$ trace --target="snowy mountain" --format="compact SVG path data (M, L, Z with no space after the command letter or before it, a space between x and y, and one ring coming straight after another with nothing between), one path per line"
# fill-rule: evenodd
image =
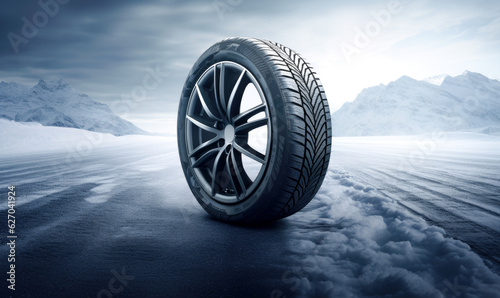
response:
M48 81L40 80L37 85L31 88L21 84L13 83L0 82L0 118L3 118L20 122L37 122L47 126L70 127L105 133L110 133L114 135L139 134L147 133L131 123L119 117L113 113L107 105L93 101L88 95L79 93L72 88L64 80Z
M447 76L440 76L427 80L418 81L406 76L400 78L386 85L380 85L364 89L353 102L346 103L337 111L333 115L333 136L340 136L411 135L441 131L467 131L471 130L489 133L495 133L500 131L500 82L486 77L478 73L466 71L461 75L455 77ZM442 83L438 82L442 79Z
M440 86L447 77L449 77L449 75L443 74L435 76L433 76L422 80L432 84L439 86Z

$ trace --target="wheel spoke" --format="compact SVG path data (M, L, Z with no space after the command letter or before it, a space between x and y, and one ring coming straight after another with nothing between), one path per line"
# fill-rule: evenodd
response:
M220 97L219 80L220 77L217 74L217 69L218 69L217 65L213 67L213 83L214 95L216 106L218 111L222 118L225 113L223 111L221 107Z
M265 162L265 155L257 151L251 147L247 144L241 145L236 142L233 142L234 149L247 156L262 164L266 163Z
M244 83L243 86L241 83L244 77L246 72L244 68L235 84L232 89L228 103L227 109L228 117L229 119L233 119L232 118L235 113L235 107L234 105L235 97L239 97L242 92L241 87L245 87Z
M226 169L230 175L229 174L231 184L236 194L237 199L239 200L241 195L235 181L234 174L230 166L230 155L232 155L231 153L227 155L226 160Z
M268 119L267 118L263 118L258 120L257 120L246 123L239 126L235 127L235 134L246 134L250 131L257 128L265 125L268 123Z
M227 109L225 95L225 66L223 62L220 66L219 85L219 97L220 103L225 113L227 113Z
M195 168L199 167L206 163L209 160L211 160L211 157L216 154L220 151L220 148L215 148L210 150L205 153L198 159L193 163L192 167Z
M189 157L194 157L194 156L199 154L200 153L208 151L208 150L213 149L212 146L214 144L219 140L222 138L219 135L201 144L190 152L189 155Z
M202 94L205 92L196 84L196 90L200 101L202 105L203 109L209 117L213 119L218 121L222 121L222 119L221 118L216 116L213 111L217 109L210 100L209 96L205 94L206 95Z
M264 104L260 104L242 113L241 113L233 118L233 122L234 124L240 121L247 121L247 120L261 112L264 112L266 107L265 106Z
M221 161L224 161L224 157L223 159L222 156L225 152L225 147L223 147L218 149L219 151L214 161L213 167L212 170L212 176L211 191L211 195L214 196L215 194L216 181L218 177L217 175L223 168L224 170L224 165L221 165Z
M186 115L186 118L192 123L198 127L206 131L219 135L219 130L214 127L213 127L206 123L203 123L207 121L205 121L200 118L193 116Z
M234 187L236 192L238 193L238 197L244 196L246 192L247 188L243 180L243 177L240 171L239 166L235 158L234 151L231 151L227 158L228 159L226 163L227 167L228 170L231 175L231 181ZM236 185L236 182L237 181L240 187L239 189ZM229 158L231 158L231 162L229 162ZM237 180L235 181L234 175L235 176ZM229 165L232 164L232 167Z

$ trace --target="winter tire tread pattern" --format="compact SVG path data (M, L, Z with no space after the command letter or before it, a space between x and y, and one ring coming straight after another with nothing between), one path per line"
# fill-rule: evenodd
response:
M292 154L297 163L301 163L301 168L294 168L300 175L298 179L292 176L285 177L295 182L294 190L282 190L289 195L276 202L276 208L272 216L280 218L293 214L307 205L316 193L324 180L329 163L331 148L331 121L329 108L325 93L319 79L316 78L311 66L292 50L278 43L262 40L257 40L269 47L275 53L269 53L273 61L280 61L279 65L286 65L287 70L279 69L279 75L282 79L293 80L298 89L286 87L285 91L299 94L299 98L290 96L291 101L289 103L303 108L303 114L293 114L303 120L305 125L292 141L305 148L303 155Z

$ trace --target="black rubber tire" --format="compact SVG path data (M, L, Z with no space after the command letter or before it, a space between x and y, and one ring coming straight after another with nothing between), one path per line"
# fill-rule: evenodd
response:
M331 149L331 121L328 103L322 86L311 66L292 50L280 44L264 40L249 38L229 38L216 43L203 53L190 71L181 94L178 116L177 134L180 159L187 182L194 196L206 211L219 220L238 223L253 224L276 220L290 215L300 210L310 202L320 188L328 168ZM221 159L215 158L213 164L204 160L204 169L198 165L189 148L189 144L198 138L203 145L202 137L192 137L193 131L203 135L204 131L187 118L188 112L194 117L205 117L211 112L201 111L197 116L195 108L188 108L196 101L214 100L207 109L214 109L215 105L223 105L226 90L220 82L225 80L228 64L231 68L233 64L245 68L257 82L265 98L268 135L269 141L265 157L267 161L262 165L260 180L248 185L254 188L251 193L237 192L244 187L237 187L238 181L234 175L235 169L241 165L232 161L229 153L212 149ZM208 70L214 73L213 79L214 97L205 99L206 93L196 93L199 80L208 76ZM217 177L220 161L226 157L226 174L232 181L233 189L220 186ZM224 128L224 138L215 144L223 143L230 149L236 150L235 143L231 148L231 140L239 138L234 134L230 136L229 128ZM216 195L222 198L227 193L235 195L236 201L217 199ZM220 129L218 121L211 126ZM193 102L189 104L191 97Z

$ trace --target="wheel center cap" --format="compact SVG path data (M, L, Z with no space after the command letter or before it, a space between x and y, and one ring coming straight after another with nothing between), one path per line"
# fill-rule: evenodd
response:
M225 128L224 133L225 142L227 143L231 143L234 139L235 134L234 129L235 128L231 125L227 125Z

